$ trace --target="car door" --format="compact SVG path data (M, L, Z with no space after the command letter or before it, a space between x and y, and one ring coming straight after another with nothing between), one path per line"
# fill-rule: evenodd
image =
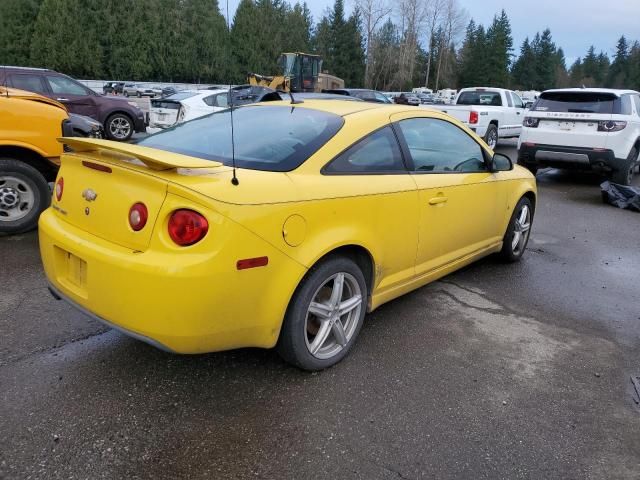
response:
M515 136L519 136L522 131L522 125L524 117L525 109L524 103L520 97L514 92L510 92L513 99L514 112L513 121L513 127L512 134Z
M419 190L420 222L418 248L416 260L416 275L421 276L447 265L471 256L499 243L504 232L499 231L501 219L506 208L506 196L500 174L489 172L487 154L471 134L444 118L416 117L399 114L391 117L410 163L409 167Z
M365 215L368 219L369 232L365 235L376 249L375 255L376 261L377 293L382 294L386 291L391 291L406 283L414 277L418 239L419 217L418 195L415 182L406 168L397 138L391 126L387 125L364 137L348 148L323 168L322 173L326 176L331 176L332 190L345 192L345 196L337 203L335 215L341 217L343 209L358 212L359 216Z
M96 94L88 88L72 79L61 75L45 75L45 79L49 86L50 92L48 96L64 104L70 112L91 117L98 120L98 108L95 101Z

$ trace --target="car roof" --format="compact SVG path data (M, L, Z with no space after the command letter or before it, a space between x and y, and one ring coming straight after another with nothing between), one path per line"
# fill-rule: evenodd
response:
M367 111L372 112L380 109L381 113L385 112L389 115L408 111L415 112L415 107L409 109L404 105L362 102L345 101L340 99L331 100L313 99L305 99L302 103L291 105L291 100L265 102L254 104L256 106L282 106L308 108L338 115L343 117L357 113Z
M543 91L542 93L557 92L576 92L599 93L607 93L614 94L618 96L629 94L638 94L639 92L633 90L621 89L595 88L566 88L562 89L552 89Z
M4 65L0 65L0 69L5 70L14 70L35 71L52 71L49 69L32 67L12 66Z

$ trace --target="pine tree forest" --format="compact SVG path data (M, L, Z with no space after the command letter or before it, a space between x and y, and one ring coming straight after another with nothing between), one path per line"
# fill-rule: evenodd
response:
M387 91L399 91L421 86L437 89L485 85L526 90L541 90L554 87L593 86L640 89L640 41L622 36L612 40L612 57L593 46L568 66L563 49L555 43L551 31L532 32L520 45L515 45L509 19L505 11L498 12L488 26L474 22L456 0L360 0L348 9L344 0L336 0L320 19L314 20L306 3L290 3L284 0L241 0L229 26L223 14L226 3L210 0L3 0L3 13L0 17L0 64L51 68L82 79L98 79L206 83L244 83L247 72L276 74L278 54L289 51L301 51L323 55L323 70L344 79L347 87L364 87Z

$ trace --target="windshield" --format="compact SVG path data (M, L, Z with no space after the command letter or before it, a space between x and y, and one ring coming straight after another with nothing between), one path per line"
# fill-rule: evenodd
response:
M467 91L461 93L456 103L458 105L473 105L480 106L478 105L491 106L502 106L502 100L499 92L477 91Z
M590 113L611 114L617 114L621 113L621 103L620 98L613 94L609 93L583 92L547 92L542 94L531 110L538 112Z
M248 106L234 109L233 116L235 155L235 162L238 167L258 170L275 171L289 171L298 167L312 155L340 130L344 122L341 116L306 108L283 106ZM232 166L231 121L230 110L225 110L183 123L139 141L139 145L150 147L210 160L219 161L228 166Z

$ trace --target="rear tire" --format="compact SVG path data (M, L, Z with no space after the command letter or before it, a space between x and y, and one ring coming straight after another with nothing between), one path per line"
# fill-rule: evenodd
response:
M493 150L495 149L498 143L499 137L497 128L494 124L490 124L485 134L484 139L485 143Z
M355 262L346 257L334 256L315 266L309 271L298 287L291 300L284 320L277 347L277 351L284 360L304 370L315 371L330 367L341 361L349 352L356 340L363 323L366 310L368 294L365 280L362 272Z
M14 234L27 232L37 227L39 216L50 204L51 193L45 178L40 172L31 166L19 160L8 158L0 158L0 233Z
M526 249L530 235L534 212L531 201L526 197L522 197L519 201L514 210L503 240L503 247L500 253L501 258L505 261L511 263L519 261L522 257Z
M625 163L623 167L619 170L612 173L611 177L611 181L614 183L627 186L630 185L633 179L635 167L638 162L638 150L634 147L629 154Z

